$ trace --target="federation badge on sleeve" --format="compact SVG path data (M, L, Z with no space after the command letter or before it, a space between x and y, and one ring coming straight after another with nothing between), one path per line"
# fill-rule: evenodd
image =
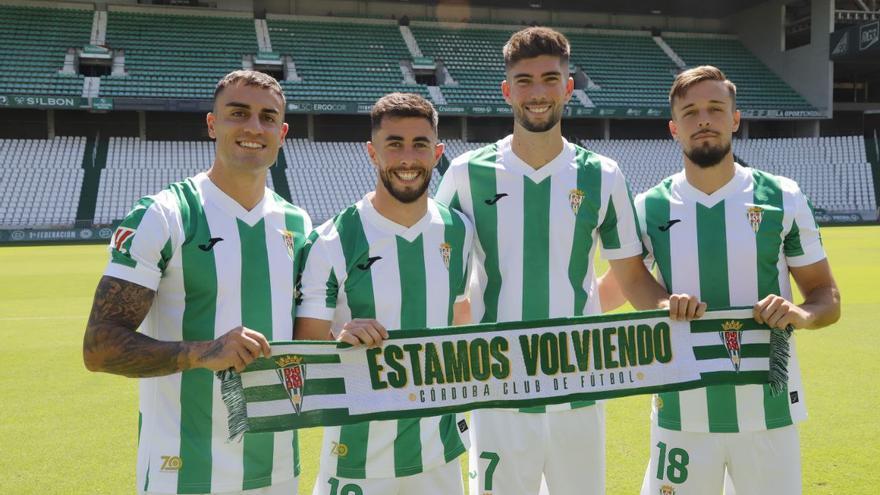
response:
M722 330L719 334L736 372L740 370L741 356L741 347L742 323L733 320L722 323Z
M279 229L279 232L284 240L287 250L289 258L293 261L294 257L294 239L295 233L291 231Z
M450 262L451 256L451 245L445 242L441 243L439 248L441 255L442 259L447 270L449 269Z
M577 215L585 195L583 191L578 189L572 189L569 193L569 198L570 206L574 214Z
M117 228L112 237L112 248L123 254L129 254L128 248L125 246L130 246L130 242L137 231L134 229L121 226Z
M276 363L280 368L276 370L278 377L282 384L297 415L301 414L303 400L304 384L306 377L305 365L302 361L302 356L296 355L287 355L276 358Z
M754 205L749 207L747 211L747 217L753 231L757 233L760 227L762 220L764 209L758 206Z

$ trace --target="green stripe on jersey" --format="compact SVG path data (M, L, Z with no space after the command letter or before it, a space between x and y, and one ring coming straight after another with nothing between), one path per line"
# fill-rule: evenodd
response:
M426 311L427 303L426 299L427 285L426 279L423 237L420 233L412 242L408 242L400 236L396 236L398 260L398 268L400 276L401 309L400 316L400 328L407 329L425 328L427 326L426 319Z
M498 307L502 278L499 266L499 241L497 231L497 214L496 203L487 203L487 201L497 200L496 170L495 166L497 151L497 145L490 145L475 151L472 155L468 164L468 169L473 207L473 220L480 244L485 254L484 268L487 275L487 283L484 290L483 299L485 308L481 323L493 322L497 321Z
M356 266L365 262L369 256L369 247L358 210L353 206L336 216L334 224L339 236L347 271L345 289L352 318L376 318L376 313L371 270L362 270ZM347 456L338 456L337 465L337 472L344 472L346 477L362 479L366 477L367 444L369 436L369 422L340 426L339 442L348 448Z
M401 301L400 327L404 329L409 328L426 328L426 293L427 289L424 254L423 237L420 233L411 243L396 235ZM421 457L420 418L410 418L397 420L397 435L394 440L394 454L395 476L401 477L421 471L422 461Z
M171 186L171 190L177 195L187 241L181 247L185 304L182 325L183 341L205 341L214 339L217 292L217 277L214 251L204 251L198 248L199 243L212 237L199 195L192 182L188 180ZM180 423L180 456L185 465L178 471L178 493L202 493L210 491L212 471L211 447L212 443L213 373L206 369L195 369L182 372L180 391L181 418Z
M438 211L445 225L444 234L444 242L450 246L449 279L448 324L452 326L454 305L457 296L465 294L467 282L465 270L466 254L462 252L466 232L464 222L459 215L438 204Z
M439 424L439 431L443 443L444 451L444 458L446 462L450 462L456 458L466 450L461 438L456 420L455 414L447 414L442 417Z
M269 280L270 275L266 242L265 219L261 219L252 228L238 218L237 222L241 251L241 303L242 325L262 333L268 340L272 340L272 313ZM248 490L270 485L273 466L274 433L245 434L243 442L243 489Z
M776 178L755 169L752 174L754 182L754 204L763 205L762 220L756 236L758 291L759 300L771 294L780 294L778 262L783 241L781 235L784 206L781 189ZM787 384L776 397L770 391L769 385L764 384L763 389L763 403L766 428L776 428L793 424L791 416ZM785 241L785 250L787 255L789 250L802 253L797 226L794 222ZM789 238L796 240L790 243Z
M522 291L522 320L530 320L545 319L549 317L550 279L549 253L550 239L550 195L552 178L547 178L537 184L527 177L522 179L523 189L523 223L525 231L523 238L522 280L523 288L529 288Z
M592 261L589 256L593 246L593 239L592 234L598 223L598 212L600 207L602 178L601 163L593 154L581 148L577 148L576 162L577 166L577 189L585 193L577 213L568 268L569 281L574 292L574 307L572 311L572 316L582 316L586 307L588 295L583 286Z
M701 204L696 205L698 261L701 299L707 303L710 309L729 306L728 259L726 238L725 201L721 201L713 207L709 208ZM738 432L735 385L719 385L707 387L706 391L710 432Z

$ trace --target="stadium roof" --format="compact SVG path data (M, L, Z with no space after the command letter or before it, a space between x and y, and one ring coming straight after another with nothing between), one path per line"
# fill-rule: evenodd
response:
M720 19L765 2L768 0L616 0L612 3L605 0L473 0L423 0L419 1L400 0L409 3L425 3L431 5L445 4L456 5L467 5L502 8L536 9L547 10L636 15L665 15L681 17L710 18Z

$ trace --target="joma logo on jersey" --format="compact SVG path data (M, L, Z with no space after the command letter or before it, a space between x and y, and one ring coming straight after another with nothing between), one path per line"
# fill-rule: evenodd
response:
M293 261L294 257L294 241L295 233L291 231L279 229L278 230L282 237L286 246L289 258Z
M348 449L347 445L343 443L331 442L331 454L340 457L346 457L348 453Z
M585 196L584 191L577 189L572 189L569 193L569 198L570 206L574 214L577 215L580 207L582 203Z
M451 245L445 242L441 243L439 248L443 262L448 271L450 265L451 251Z
M669 485L664 485L660 487L659 492L660 495L675 495L675 489L673 486Z
M734 366L735 371L739 372L741 360L741 349L742 323L732 320L723 323L719 335L727 351L729 357Z
M758 206L752 206L747 209L747 218L752 229L756 234L760 228L763 216L764 209Z
M295 414L299 415L302 410L304 384L306 377L305 365L302 361L302 356L296 355L287 355L276 358L276 363L279 367L276 371L278 377L287 392L290 401L294 409Z
M112 244L114 249L119 252L125 254L129 254L128 248L125 247L126 243L131 239L132 239L137 230L120 226L115 231L112 238Z
M183 464L181 457L177 456L161 456L162 461L162 465L160 469L163 471L178 471L182 468Z

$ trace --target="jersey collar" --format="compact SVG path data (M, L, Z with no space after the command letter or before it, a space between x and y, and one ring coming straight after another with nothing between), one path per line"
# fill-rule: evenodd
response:
M498 142L499 165L510 172L520 174L528 178L535 183L539 183L551 175L558 170L563 169L571 164L574 160L576 153L573 145L563 138L563 147L560 153L549 162L542 167L536 170L529 165L513 152L512 147L513 135L510 135Z
M675 175L673 179L673 189L677 191L683 199L692 200L710 208L734 194L742 191L750 185L751 181L751 173L750 169L735 162L735 172L734 177L719 189L711 194L707 194L699 190L690 184L687 180L684 170Z
M396 223L385 217L376 210L371 201L372 192L366 194L356 205L364 220L380 230L389 234L401 237L408 242L412 242L427 229L431 222L432 217L436 214L436 206L431 198L428 199L428 207L426 213L420 220L410 227L406 227Z
M268 214L272 212L276 209L276 205L270 189L266 188L262 199L254 208L249 211L244 208L240 204L217 187L204 172L194 176L193 181L200 190L206 205L210 203L216 206L232 217L238 218L250 227L252 227Z

